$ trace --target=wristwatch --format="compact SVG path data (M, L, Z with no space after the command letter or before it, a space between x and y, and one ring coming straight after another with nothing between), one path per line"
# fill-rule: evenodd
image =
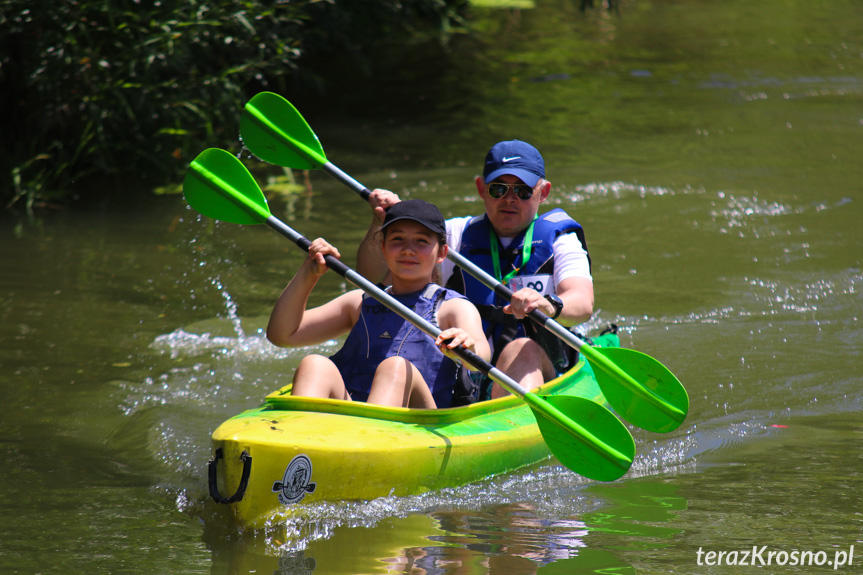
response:
M561 313L563 309L564 305L561 299L557 296L553 294L549 294L544 297L548 301L553 305L555 310L554 315L549 318L553 320L557 318Z

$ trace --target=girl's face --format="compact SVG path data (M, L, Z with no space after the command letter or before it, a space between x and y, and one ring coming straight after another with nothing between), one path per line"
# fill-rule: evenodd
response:
M409 220L401 220L392 224L386 229L382 247L384 258L392 274L394 280L422 283L417 289L432 281L432 276L436 265L441 263L446 257L447 251L447 245L441 246L437 235L427 228L417 222Z

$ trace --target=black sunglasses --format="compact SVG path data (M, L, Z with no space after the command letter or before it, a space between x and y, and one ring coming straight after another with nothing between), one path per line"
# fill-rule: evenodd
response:
M511 189L517 197L523 200L531 199L534 191L532 187L525 184L516 184L492 183L488 185L488 194L494 199L499 199L506 195L509 190Z

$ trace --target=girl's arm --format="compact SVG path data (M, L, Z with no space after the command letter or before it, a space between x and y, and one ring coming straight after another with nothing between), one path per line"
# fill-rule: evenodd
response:
M466 299L456 298L444 302L439 309L438 317L441 333L436 340L436 345L441 346L444 340L452 338L452 342L446 346L450 349L462 345L486 361L490 361L491 355L489 345L482 328L481 318L475 306Z
M296 347L315 344L331 339L349 331L357 319L359 307L362 300L362 293L358 290L346 293L323 305L306 311L308 298L319 279L328 269L325 263L324 255L340 256L338 250L320 238L311 243L309 254L294 277L282 292L273 309L267 329L267 337L273 344L283 347Z

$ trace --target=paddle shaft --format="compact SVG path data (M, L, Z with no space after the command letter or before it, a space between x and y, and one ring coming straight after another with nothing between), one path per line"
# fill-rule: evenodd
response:
M642 385L608 359L595 351L568 329L539 310L534 308L528 315L531 320L554 334L572 348L580 351L594 366L598 367L625 385L629 391L654 405L659 410L671 417L681 416L682 412L650 389ZM509 288L455 250L448 250L448 258L506 301L511 301L513 293ZM371 193L368 189L329 161L323 161L322 168L367 201Z
M332 255L325 255L327 267L341 276L376 299L392 311L411 323L434 339L442 332L435 326L398 301L376 285ZM450 350L462 359L507 388L511 392L522 398L526 395L527 391L517 382L473 352L461 346ZM271 215L266 218L265 223L278 232L295 243L299 247L307 252L312 242L275 217Z

